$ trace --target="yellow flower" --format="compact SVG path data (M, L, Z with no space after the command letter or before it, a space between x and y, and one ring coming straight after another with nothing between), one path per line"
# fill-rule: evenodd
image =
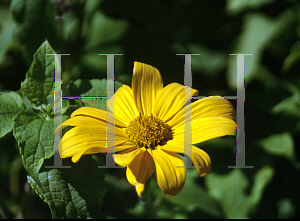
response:
M115 154L115 163L127 168L126 173L129 182L135 187L139 196L144 190L145 183L154 172L159 186L166 196L174 196L180 192L185 183L186 173L183 162L177 153L184 153L184 122L185 87L177 83L172 83L164 87L160 73L156 68L146 64L135 62L133 71L132 88L124 84L107 103L108 107L114 110L115 124L114 128L115 138L115 151L120 153ZM107 121L107 112L99 109L88 107L82 107L72 113L71 118L62 124L74 127L62 137L62 158L71 157L73 162L77 162L81 156L86 154L105 153L109 148L107 140L113 138L106 135L106 127L112 127ZM199 143L217 137L236 134L235 112L231 103L224 99L201 99L191 104L192 116L185 116L191 120L192 130L185 133L192 133L192 144ZM192 145L192 154L191 158L194 166L202 166L196 169L200 176L208 175L211 168L211 161L209 155L204 151ZM198 90L191 89L191 96L198 96ZM174 168L178 166L183 168Z

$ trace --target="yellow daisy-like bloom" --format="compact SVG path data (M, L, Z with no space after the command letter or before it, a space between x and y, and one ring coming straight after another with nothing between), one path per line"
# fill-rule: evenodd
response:
M166 196L173 196L179 193L185 184L186 172L183 161L176 153L184 153L184 123L185 87L177 83L172 83L164 87L160 73L155 67L135 61L132 82L132 88L124 84L107 103L108 107L114 111L115 123L114 127L115 137L115 152L124 151L114 155L115 162L121 166L127 167L126 174L129 182L135 187L139 196L144 190L145 183L154 172L159 186ZM114 139L106 134L107 120L107 112L99 109L88 107L82 107L72 113L71 118L61 125L74 126L62 138L62 149L61 154L62 158L71 157L73 162L77 162L83 154L107 153L108 144L107 139ZM187 117L191 120L192 130L185 133L192 133L192 144L199 143L214 138L227 135L236 135L235 111L230 102L224 99L201 99L191 104L192 115ZM191 158L194 165L202 168L196 168L200 176L208 175L211 168L211 161L209 155L204 151L192 145L192 154ZM198 96L198 90L191 89L191 96ZM175 168L177 166L182 168Z

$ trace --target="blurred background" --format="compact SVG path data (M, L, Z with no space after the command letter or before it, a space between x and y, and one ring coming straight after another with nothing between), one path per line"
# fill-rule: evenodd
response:
M155 0L149 1L127 0L0 0L0 92L18 91L32 60L33 54L46 38L57 53L68 53L72 55L63 57L63 85L78 79L106 79L106 57L97 55L101 53L123 53L123 56L115 56L115 80L131 86L133 62L138 61L152 65L160 71L165 85L173 82L184 83L184 58L175 53L201 53L201 56L192 56L193 86L201 96L215 95L236 96L236 57L227 55L233 53L255 54L251 56L245 56L245 74L246 89L245 100L246 166L254 166L254 169L228 169L235 164L235 137L223 137L196 144L210 155L212 162L212 172L201 179L195 169L187 169L187 178L183 190L176 196L169 198L165 197L153 177L148 180L142 200L138 198L134 187L127 182L124 169L106 169L105 181L107 186L103 209L109 218L300 218L300 212L300 147L300 5L296 0L214 0L210 1L190 0ZM27 182L18 147L13 135L10 133L0 139L0 218L51 218L50 208L35 193ZM236 101L230 100L235 107Z

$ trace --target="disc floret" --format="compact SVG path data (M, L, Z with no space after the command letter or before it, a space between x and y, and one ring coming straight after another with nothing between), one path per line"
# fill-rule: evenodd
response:
M129 124L127 128L126 133L130 141L140 147L145 147L147 150L148 148L155 149L158 145L162 146L166 144L168 140L172 140L173 138L173 133L172 128L161 120L151 114L150 116L145 116L140 114L137 118L136 118Z

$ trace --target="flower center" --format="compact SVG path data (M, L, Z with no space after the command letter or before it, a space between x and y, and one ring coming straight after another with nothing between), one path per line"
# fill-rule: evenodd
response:
M128 126L126 131L127 137L128 135L129 140L140 147L155 149L156 146L160 145L162 146L166 144L168 140L172 140L173 138L173 132L170 126L159 119L155 117L151 114L151 116L144 116L140 115L132 121Z

